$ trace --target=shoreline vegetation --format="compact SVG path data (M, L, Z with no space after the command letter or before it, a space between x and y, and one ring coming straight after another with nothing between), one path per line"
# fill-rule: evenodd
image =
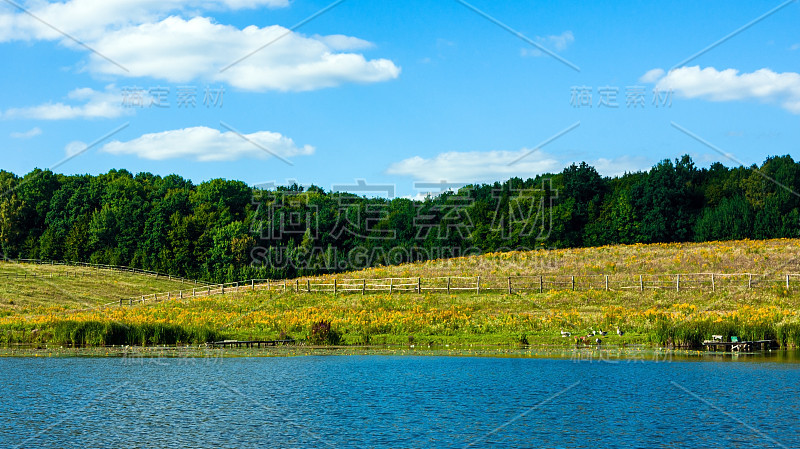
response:
M0 358L88 358L110 358L121 359L123 364L138 365L173 363L185 364L216 363L229 358L360 356L467 357L528 358L555 359L597 363L642 363L710 361L726 362L731 361L741 362L800 363L800 349L777 349L753 352L723 352L688 349L669 349L642 345L604 346L599 345L578 347L519 345L435 345L428 346L410 345L384 346L318 346L298 344L260 348L218 348L202 345L151 346L147 347L122 345L91 347L78 347L18 345L0 347Z
M45 281L18 285L10 278L0 294L0 345L104 347L110 345L136 346L197 345L224 339L251 340L294 339L307 345L359 347L378 346L408 347L475 346L515 347L519 345L568 348L597 346L621 347L626 345L695 349L712 335L737 336L741 340L774 340L782 348L800 348L800 285L787 288L779 282L761 289L734 288L712 291L701 289L682 291L655 289L649 291L559 290L511 293L418 293L338 294L262 291L240 292L208 297L175 299L148 305L99 307L103 290L116 278L105 276L75 278L85 283L79 291L56 291ZM800 273L795 255L800 253L800 239L672 244L626 245L592 248L501 253L384 267L320 278L324 279L361 277L490 275L557 274L715 272ZM135 283L135 275L127 275L126 294ZM2 263L1 271L18 266ZM36 269L60 269L42 265ZM575 339L592 335L583 342Z

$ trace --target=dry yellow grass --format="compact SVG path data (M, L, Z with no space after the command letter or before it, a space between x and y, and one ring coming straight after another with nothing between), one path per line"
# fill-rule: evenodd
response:
M721 273L754 273L761 274L784 273L800 273L800 239L774 239L770 240L746 240L721 242L619 245L587 248L496 253L375 268L359 272L359 277L412 277L496 275L506 276L552 274L576 275L583 274L659 274L712 272Z
M71 308L79 308L96 306L120 299L140 295L186 288L190 285L162 277L157 278L146 275L73 266L24 264L0 262L0 313L29 313L37 309L50 307Z

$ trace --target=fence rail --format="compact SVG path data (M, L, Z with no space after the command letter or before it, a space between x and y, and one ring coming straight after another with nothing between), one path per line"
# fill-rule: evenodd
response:
M187 299L248 291L293 292L339 294L392 293L457 293L470 292L478 294L491 292L512 294L526 292L544 293L558 291L637 291L670 290L679 292L698 291L748 290L778 288L792 290L800 285L800 274L765 275L746 273L687 273L683 274L660 274L634 275L626 274L604 275L563 275L475 276L380 278L302 278L287 280L252 279L245 281L205 285L191 289L149 294L111 302L104 305L129 306L178 299Z
M175 276L154 271L140 269L132 267L78 262L56 261L52 261L36 259L19 259L8 261L12 263L57 266L66 266L90 268L97 269L96 273L108 274L116 272L122 272L152 276L156 278L164 278L170 280L178 281L182 283L190 283L200 285L208 285L207 282ZM66 271L62 273L50 273L46 274L34 273L0 273L0 278L43 278L66 277L90 277L92 273L75 271L73 272Z

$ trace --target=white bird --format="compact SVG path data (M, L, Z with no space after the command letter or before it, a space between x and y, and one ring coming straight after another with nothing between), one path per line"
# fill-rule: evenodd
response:
M607 334L607 332L605 331L599 330L598 333L603 336L606 336Z
M601 344L602 342L603 341L599 338L598 338L594 341L598 344Z
M561 336L563 337L567 337L571 336L571 333L570 332L566 332L562 330L561 332Z
M617 333L619 336L623 336L624 335L624 331L621 331L618 327L617 329Z

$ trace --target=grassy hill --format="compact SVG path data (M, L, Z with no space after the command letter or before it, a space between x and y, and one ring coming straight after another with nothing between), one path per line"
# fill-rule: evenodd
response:
M144 306L104 308L67 314L23 315L15 312L0 318L0 341L73 344L158 344L182 342L201 342L217 338L262 339L292 338L315 343L422 345L429 344L576 345L575 337L601 330L609 332L602 344L695 345L714 334L735 335L743 339L775 339L785 346L800 346L800 286L787 290L778 283L764 288L699 289L677 292L671 289L571 291L567 289L517 292L403 293L340 294L285 292L280 288L170 301ZM503 253L371 269L362 272L339 274L337 278L411 277L540 274L617 274L706 272L766 274L800 272L796 261L800 240L775 240L685 244L617 246L585 249ZM325 331L320 322L330 323L330 333L312 331L315 325ZM101 279L98 290L108 285L113 276ZM570 332L572 336L562 338L561 331ZM617 326L625 335L616 335ZM68 301L57 297L52 302ZM98 297L93 303L105 302Z
M162 277L92 268L60 265L46 265L0 262L0 314L27 314L40 312L52 308L77 309L101 305L120 299L140 295L186 288L188 284Z
M465 257L383 267L366 270L366 275L377 277L436 276L473 276L477 274L511 276L530 274L562 274L566 275L593 274L699 273L704 272L731 273L757 273L762 274L780 272L800 273L800 239L775 239L771 240L748 240L721 242L620 245L586 248L494 253L473 257Z

